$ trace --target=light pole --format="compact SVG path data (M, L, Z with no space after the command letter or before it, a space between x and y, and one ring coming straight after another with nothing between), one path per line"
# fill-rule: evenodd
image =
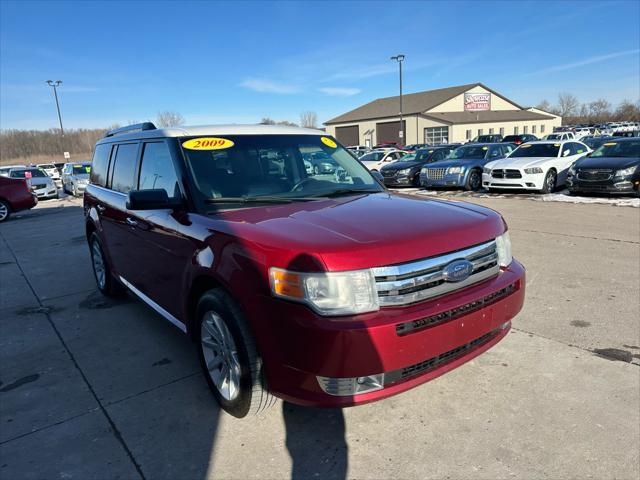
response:
M402 104L402 63L405 59L405 55L401 54L389 58L392 60L396 60L399 65L399 85L400 93L399 97L400 113L399 111L400 117L400 125L399 132L400 142L400 146L403 146L405 144L404 139L403 123Z
M57 93L57 87L59 87L62 83L62 81L58 80L54 82L51 80L47 80L46 83L53 88L56 104L59 120L62 137L64 137L64 131L62 123L61 115Z

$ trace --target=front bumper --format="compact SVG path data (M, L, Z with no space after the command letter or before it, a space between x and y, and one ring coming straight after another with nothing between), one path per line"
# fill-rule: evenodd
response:
M521 178L496 178L489 174L483 172L482 179L482 185L484 188L499 189L513 189L542 190L544 186L545 173L533 174L528 174L521 170L520 171Z
M41 188L35 188L31 191L37 196L38 199L44 199L53 198L57 197L57 187L54 185L50 187L49 186Z
M464 172L460 174L450 174L446 173L439 178L433 178L433 176L429 176L428 174L420 173L420 184L425 187L429 188L432 187L436 188L449 187L464 187L465 172Z
M411 186L415 185L416 178L418 177L418 174L411 175L401 174L395 173L393 176L387 177L383 175L383 181L385 186L392 187Z
M499 342L509 332L511 319L521 310L524 301L525 279L524 269L515 259L510 267L494 278L441 297L401 307L384 307L380 311L349 317L332 318L318 316L305 306L263 296L249 315L259 315L251 323L268 321L269 347L262 351L269 387L275 395L293 403L312 406L351 406L378 400L402 392L439 376L470 360ZM336 396L325 392L320 386L318 377L327 377L335 380L376 375L385 373L384 388L371 392L347 396ZM266 320L264 312L270 312Z
M569 191L573 193L594 193L617 194L636 194L640 188L640 179L632 175L624 177L613 177L612 179L604 181L588 181L580 180L574 176L567 178L566 185Z

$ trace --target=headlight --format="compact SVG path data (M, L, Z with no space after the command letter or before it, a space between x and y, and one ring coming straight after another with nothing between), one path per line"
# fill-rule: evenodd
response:
M543 173L543 172L542 168L538 167L534 167L532 168L528 168L524 169L525 173L530 174L539 174Z
M483 173L486 174L491 174L491 168L484 167L483 169Z
M573 164L569 167L568 172L568 176L574 176L576 174L575 165L576 164Z
M362 270L339 272L305 273L286 270L272 267L270 271L270 277L271 289L274 296L306 304L321 315L348 315L380 310L375 283L375 278L371 270Z
M411 169L412 168L407 168L398 171L398 174L403 175L408 175L410 173Z
M512 261L511 243L509 233L505 232L504 234L496 238L496 250L498 254L498 263L501 268L507 268Z
M637 167L633 166L625 169L616 171L616 176L622 177L625 176L631 175L635 172L636 168Z
M421 173L426 175L427 173L427 168L422 168L421 171Z
M450 174L459 174L463 172L464 172L464 167L450 167L447 169L447 173Z

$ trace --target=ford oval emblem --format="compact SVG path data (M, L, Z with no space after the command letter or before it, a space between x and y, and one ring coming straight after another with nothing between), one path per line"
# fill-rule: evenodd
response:
M473 270L473 264L466 260L455 260L450 263L444 267L443 271L443 277L445 281L450 282L460 282L466 280L471 274Z

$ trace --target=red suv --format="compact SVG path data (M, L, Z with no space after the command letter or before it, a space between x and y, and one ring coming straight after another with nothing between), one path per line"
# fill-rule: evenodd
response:
M87 234L97 285L104 294L114 295L128 289L197 342L201 365L212 391L223 408L238 418L272 405L276 396L302 405L347 407L373 401L407 390L459 366L493 346L505 336L524 301L524 268L512 258L506 224L497 212L478 206L391 193L333 138L315 130L275 126L222 126L158 129L147 123L110 131L95 147L90 183L84 195ZM339 165L342 175L308 172L303 157L320 153Z

